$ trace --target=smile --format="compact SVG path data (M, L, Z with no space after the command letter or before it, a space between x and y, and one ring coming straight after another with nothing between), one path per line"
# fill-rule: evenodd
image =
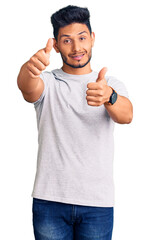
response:
M84 54L81 55L71 56L74 60L81 60L84 55Z

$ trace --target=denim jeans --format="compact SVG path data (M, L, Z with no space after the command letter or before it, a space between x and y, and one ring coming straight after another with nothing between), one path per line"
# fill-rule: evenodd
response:
M33 211L33 225L34 235L36 240L112 240L113 222L113 217L114 207L99 207L91 206L75 205L71 204L52 201L42 200L33 197L32 213Z

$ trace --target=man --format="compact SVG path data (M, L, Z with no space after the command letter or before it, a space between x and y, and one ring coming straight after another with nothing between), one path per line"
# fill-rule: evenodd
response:
M18 78L18 86L22 93L25 100L34 104L37 116L38 136L38 140L39 146L38 150L37 169L33 192L33 223L35 240L49 240L54 239L69 240L73 239L78 240L109 240L112 238L113 222L114 200L113 167L113 138L114 122L123 124L132 122L133 109L124 84L115 78L106 76L107 67L102 68L99 73L92 70L90 63L95 37L94 31L92 32L89 19L90 17L88 9L74 6L68 6L51 15L51 20L54 30L54 38L48 40L46 47L40 50L31 57L21 68ZM50 72L47 71L43 72L49 64L49 58L52 47L61 54L63 65L61 69L56 69Z

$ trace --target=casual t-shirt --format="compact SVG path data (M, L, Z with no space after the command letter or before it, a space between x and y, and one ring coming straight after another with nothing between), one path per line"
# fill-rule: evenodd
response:
M33 103L36 112L38 133L38 143L37 166L35 180L32 195L32 197L47 200L79 205L105 207L114 207L114 190L113 169L114 147L114 139L113 134L115 122L110 117L104 105L98 106L91 106L87 104L86 96L87 84L91 82L95 82L99 74L93 70L90 74L76 75L69 74L60 69L56 69L50 72L46 71L42 72L40 76L44 82L44 91L38 100ZM120 95L128 98L127 90L122 82L113 77L106 76L107 83Z

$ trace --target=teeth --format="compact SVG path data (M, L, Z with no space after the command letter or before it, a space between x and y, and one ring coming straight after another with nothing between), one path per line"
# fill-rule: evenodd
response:
M73 56L73 58L80 57L84 55L76 55L78 56Z

